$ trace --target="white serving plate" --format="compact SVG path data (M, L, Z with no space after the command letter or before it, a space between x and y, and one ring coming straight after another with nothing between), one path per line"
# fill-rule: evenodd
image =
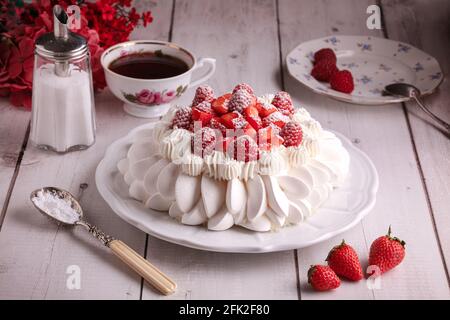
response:
M286 58L287 67L290 74L308 88L317 93L350 103L374 105L405 101L407 98L387 96L383 95L383 90L386 85L401 82L411 84L419 88L423 95L430 94L439 86L443 79L443 73L437 60L426 53L406 43L380 38L368 36L331 36L305 42L299 45L288 54ZM337 56L337 64L339 69L346 69L352 72L355 85L354 91L350 94L341 93L332 89L328 83L318 81L310 75L313 65L313 56L315 51L327 47L333 49Z
M336 133L350 154L350 172L343 186L333 191L331 196L315 215L298 225L284 228L277 232L258 233L249 231L240 227L234 227L225 231L208 231L205 226L189 226L181 224L172 218L165 212L160 212L145 208L142 203L128 196L128 188L117 168L118 160L125 158L134 137L140 130L153 128L154 123L150 123L134 129L126 136L112 143L108 148L96 171L96 184L100 193L116 214L132 225L153 236L177 244L203 250L222 252L257 253L279 251L301 248L312 245L330 238L349 229L358 223L374 206L378 187L378 177L376 169L368 156L358 149L345 137Z

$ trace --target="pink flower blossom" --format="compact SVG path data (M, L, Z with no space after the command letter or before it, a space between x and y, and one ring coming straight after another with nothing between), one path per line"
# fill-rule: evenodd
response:
M137 98L140 103L145 104L151 104L155 102L156 98L156 94L155 94L151 91L147 89L143 89L137 94Z
M175 98L176 94L174 90L169 90L171 91L168 91L163 95L161 99L163 103L167 103L171 101Z

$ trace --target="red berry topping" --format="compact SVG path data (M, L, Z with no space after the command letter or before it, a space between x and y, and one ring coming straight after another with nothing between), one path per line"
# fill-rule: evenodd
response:
M319 265L312 266L308 271L308 281L315 290L320 291L326 291L338 288L340 285L340 280L332 269L328 266Z
M253 139L257 139L257 132L253 126L248 123L243 129L243 134L247 135L253 138Z
M182 107L177 110L174 117L172 121L173 128L182 128L188 130L189 130L192 123L192 109L189 107Z
M316 80L321 81L328 82L335 73L339 71L335 63L335 62L332 61L328 59L324 59L319 62L315 64L311 72L311 74Z
M342 70L335 73L331 76L330 81L331 88L337 91L339 91L345 93L351 93L354 89L354 84L352 75L350 71L346 70Z
M207 156L213 152L215 148L216 138L215 130L206 126L195 132L191 140L191 149L194 154L201 157Z
M252 106L256 101L256 98L245 90L241 89L242 90L238 90L234 93L233 93L228 105L229 109L229 111L236 111L240 113L242 113L244 109L248 107L248 106Z
M230 92L219 97L212 102L212 108L215 112L220 114L224 114L228 113L228 107L229 101L232 95Z
M253 106L251 106L244 109L244 116L247 121L255 130L259 130L262 126L262 121L259 115L257 108Z
M289 117L282 114L281 112L277 111L270 114L266 117L262 119L263 127L270 126L268 125L273 124L279 127L279 128L283 128L287 122L288 123L290 120L290 118Z
M229 143L227 150L228 154L236 160L245 162L254 161L258 160L258 145L251 137L246 135L242 135L234 140L234 143Z
M262 118L266 117L277 110L277 108L273 105L270 103L257 102L255 106L257 109L259 114Z
M293 114L294 110L292 100L290 96L287 92L281 91L275 95L275 96L272 101L272 105L273 105L283 114L288 116Z
M241 129L245 128L248 123L239 112L234 111L221 116L221 120L222 124L226 126L229 129Z
M223 136L224 134L225 136L227 127L226 126L222 124L222 119L219 117L213 117L210 121L210 127L214 129L216 129L220 131Z
M254 95L254 91L252 87L249 85L245 83L241 83L237 85L236 85L233 90L232 92L233 94L237 91L239 90L243 90L247 91L250 95Z
M258 132L258 145L260 150L271 151L272 147L276 147L280 146L283 142L283 138L278 135L279 129L277 126L271 125L264 128L261 128Z
M334 247L329 253L326 260L328 264L338 276L346 278L352 281L360 281L363 277L363 273L361 265L357 254L355 250L343 240L341 244Z
M300 124L291 121L286 124L282 129L280 134L281 136L284 140L283 145L286 147L294 146L298 146L301 144L303 136L302 128L301 128Z
M401 263L405 256L405 242L395 237L391 237L391 229L389 226L388 234L380 237L375 240L372 244L370 248L369 257L369 266L375 265L379 267L382 274L392 269Z
M204 101L192 108L192 119L195 121L201 121L203 126L207 126L213 116L213 112L211 108L211 104L208 102Z
M196 106L200 103L205 101L208 102L212 102L214 99L214 92L212 88L208 85L200 85L196 90L192 105L192 106Z
M328 60L332 61L332 63L336 64L337 58L333 50L329 48L325 48L318 50L314 55L314 64L316 64L321 61L324 60Z

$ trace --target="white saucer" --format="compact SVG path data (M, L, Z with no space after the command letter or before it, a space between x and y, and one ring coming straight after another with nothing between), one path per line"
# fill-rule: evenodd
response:
M136 128L127 135L111 144L96 170L96 182L99 192L115 213L126 221L147 233L161 239L184 246L210 251L225 252L256 253L280 251L306 247L325 240L349 229L357 224L374 206L378 187L378 176L374 165L364 153L352 145L348 139L336 133L349 153L351 159L349 175L342 187L333 191L330 197L315 215L298 225L284 228L277 232L258 233L249 231L240 227L236 227L220 232L207 230L205 226L189 226L181 224L172 218L166 213L144 208L142 203L131 198L128 194L128 188L116 167L119 160L125 158L134 136L141 130L152 128L154 124L150 123Z
M408 83L418 87L423 95L430 94L439 86L443 79L443 73L436 59L422 51L406 43L380 38L368 36L331 36L302 43L290 52L286 58L287 67L290 74L296 79L310 89L317 93L350 103L373 105L404 101L408 99L382 95L385 85L398 82ZM355 89L350 95L332 90L328 83L318 81L310 75L313 65L313 54L321 48L332 48L337 56L337 64L339 69L346 69L352 72L355 84Z

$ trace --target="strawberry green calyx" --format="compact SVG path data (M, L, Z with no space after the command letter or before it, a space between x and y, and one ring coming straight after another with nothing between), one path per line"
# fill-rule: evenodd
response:
M405 247L406 243L406 242L396 237L391 236L391 226L389 226L387 235L385 236L390 240L395 241L399 243L404 247Z

